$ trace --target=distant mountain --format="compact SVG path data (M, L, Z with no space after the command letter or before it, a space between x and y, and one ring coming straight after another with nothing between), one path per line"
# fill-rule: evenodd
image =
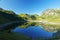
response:
M58 9L47 9L44 11L43 11L41 16L45 19L51 19L52 18L53 19L60 18L60 8L56 8Z
M1 7L0 10L3 10Z
M46 10L42 12L41 18L43 18L41 20L43 24L41 24L44 29L50 32L56 32L59 28L60 30L60 8L55 8L57 9L46 9Z

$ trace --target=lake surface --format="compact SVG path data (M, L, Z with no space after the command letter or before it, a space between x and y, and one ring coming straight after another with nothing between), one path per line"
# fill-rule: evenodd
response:
M39 25L39 23L27 23L23 24L23 26L27 28L20 28L19 27L13 30L15 32L21 33L32 38L42 37L45 38L51 38L53 34L53 32L48 32L43 29L42 26ZM26 26L27 26L28 27L26 27Z

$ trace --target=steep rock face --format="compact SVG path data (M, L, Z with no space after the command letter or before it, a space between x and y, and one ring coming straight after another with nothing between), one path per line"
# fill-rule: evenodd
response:
M56 9L48 9L42 12L42 17L45 18L57 18L55 17L60 18L60 8Z
M56 8L58 9L48 9L44 11L43 11L41 16L42 20L41 21L45 23L41 24L41 25L46 31L51 32L56 32L59 28L60 30L60 8Z

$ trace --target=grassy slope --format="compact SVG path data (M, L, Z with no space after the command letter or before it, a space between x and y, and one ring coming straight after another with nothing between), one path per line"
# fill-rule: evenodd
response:
M0 40L30 40L32 39L28 37L23 35L24 34L13 33L1 32L0 33Z

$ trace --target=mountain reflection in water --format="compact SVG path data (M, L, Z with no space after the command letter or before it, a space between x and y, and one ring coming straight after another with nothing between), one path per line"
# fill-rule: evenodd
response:
M22 25L21 25L17 28L12 31L16 32L21 33L32 38L41 37L48 38L52 37L53 33L54 32L48 32L43 29L39 24L40 23L37 23L33 22L35 23L28 22L26 23L25 23ZM24 27L22 28L19 27ZM27 28L24 28L25 27Z

